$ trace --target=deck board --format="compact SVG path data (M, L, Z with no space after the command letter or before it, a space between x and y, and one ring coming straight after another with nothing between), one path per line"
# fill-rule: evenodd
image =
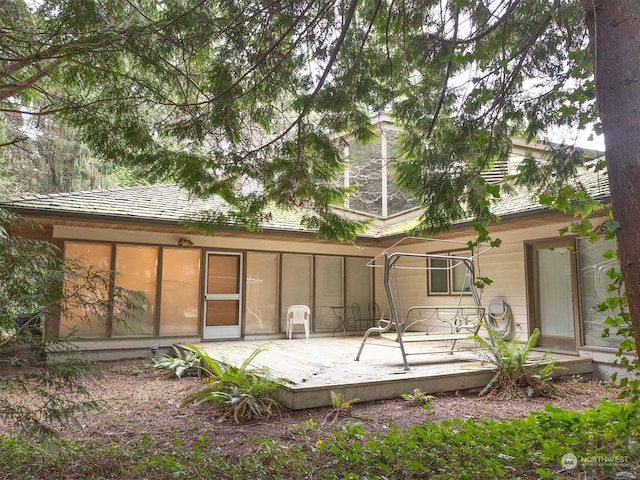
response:
M331 391L340 391L345 399L358 398L362 401L396 398L417 388L427 393L483 387L491 377L490 366L483 364L471 350L457 351L452 354L443 352L444 345L437 345L437 342L413 343L408 347L410 371L405 371L400 350L391 341L384 344L367 343L358 362L354 360L362 341L360 337L312 337L308 339L253 340L220 342L204 342L197 344L216 360L227 364L240 365L258 348L265 349L255 357L251 365L257 368L267 368L273 377L287 379L289 383L276 396L281 403L291 409L311 408L331 405ZM592 371L592 360L570 355L554 354L558 363L569 369L561 371L563 375L589 375Z

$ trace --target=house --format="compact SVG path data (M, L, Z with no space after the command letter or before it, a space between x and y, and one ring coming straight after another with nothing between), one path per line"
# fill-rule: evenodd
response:
M63 316L47 323L48 335L73 335L78 347L102 359L145 354L153 347L165 347L177 342L222 341L231 339L284 338L286 310L292 303L312 306L312 335L334 335L350 311L339 307L358 304L364 317L370 305L377 305L384 316L386 305L381 268L370 268L371 260L406 236L421 212L417 208L383 217L343 209L343 213L373 220L368 230L353 242L323 241L301 227L299 213L274 211L260 233L230 229L209 237L185 228L180 220L203 209L225 209L222 201L195 199L173 184L96 191L24 196L0 204L43 226L43 230L33 231L26 227L17 234L54 241L67 258L81 258L85 264L117 271L116 285L143 293L144 303L125 324L119 321L113 311L85 323ZM483 304L499 297L510 306L513 320L512 336L523 340L535 327L541 330L540 346L594 359L595 374L607 378L619 339L602 337L603 316L593 307L606 296L607 271L611 264L603 259L602 252L615 246L603 240L597 242L558 233L572 220L568 216L541 208L525 193L502 199L495 209L502 221L489 227L493 236L501 238L503 245L485 252L474 260L477 273L494 281L482 290ZM437 273L418 273L397 279L408 303L456 304L465 293L455 269L445 269ZM470 255L466 242L475 236L469 222L460 222L431 242L408 238L401 247L408 251ZM607 178L594 178L590 188L603 197L608 196ZM537 147L515 141L514 157Z

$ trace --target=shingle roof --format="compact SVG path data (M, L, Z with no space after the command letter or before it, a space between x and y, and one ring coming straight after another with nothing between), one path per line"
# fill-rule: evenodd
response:
M537 201L532 193L525 189L521 188L511 195L504 195L499 199L495 201L492 208L492 212L499 216L504 217L511 215L544 210L544 208ZM602 199L609 196L609 183L607 173L591 171L580 176L579 180L582 186L593 198Z
M174 184L158 185L65 193L25 195L1 203L22 211L36 211L42 214L68 215L117 220L155 222L176 224L203 211L210 210L225 213L229 211L229 205L219 197L203 199L192 196L185 190ZM271 219L265 223L264 228L293 231L305 231L300 224L303 211L273 210Z
M203 202L196 199L189 200L185 192L175 185L156 185L151 187L134 187L64 193L44 194L29 194L12 199L11 204L17 207L34 208L42 211L74 213L131 218L143 218L173 221L179 219L185 212L199 207L206 208L212 203L217 207L223 208L222 202Z
M84 219L123 220L130 222L161 223L178 225L183 220L205 210L211 210L223 213L229 211L229 205L218 197L203 199L192 196L175 184L159 185L66 193L25 195L0 204L33 215L59 215L80 217ZM412 214L403 214L373 222L363 237L376 238L401 234L417 227L417 220L422 211L417 208ZM494 213L504 218L511 215L540 212L544 210L532 197L531 192L521 191L513 195L503 197L496 202L493 209ZM310 212L272 208L270 219L263 224L264 231L310 232L300 224L304 214ZM581 181L592 195L603 197L608 196L608 180L605 175L590 174L581 177ZM458 223L467 223L467 219Z

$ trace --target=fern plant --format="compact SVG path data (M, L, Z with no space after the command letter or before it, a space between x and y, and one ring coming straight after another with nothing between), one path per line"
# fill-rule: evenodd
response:
M184 348L194 353L198 356L200 363L198 367L204 376L204 388L189 394L182 401L182 405L193 404L197 405L210 402L215 405L217 414L220 419L232 418L235 423L256 418L268 418L279 410L279 404L271 396L274 391L287 381L283 379L274 379L267 368L252 368L250 364L258 354L264 351L264 347L257 348L238 366L219 363L198 346L187 343Z
M191 371L195 371L200 363L200 358L197 353L190 350L180 348L174 344L172 347L175 353L175 356L164 354L157 355L152 358L153 365L155 369L164 370L168 372L169 376L174 375L179 378Z
M511 342L507 342L501 338L500 334L488 327L489 340L478 335L474 335L470 337L481 348L478 352L483 361L492 364L494 368L494 376L479 394L507 399L514 397L529 397L545 395L552 393L553 388L550 382L552 374L557 367L554 360L548 356L553 352L548 350L541 357L531 360L531 355L540 335L540 331L535 328L525 344L520 344L515 340Z

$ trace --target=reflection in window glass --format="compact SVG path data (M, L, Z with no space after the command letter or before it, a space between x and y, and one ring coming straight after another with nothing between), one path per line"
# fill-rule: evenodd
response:
M141 293L143 298L139 303L140 310L132 312L127 316L114 312L112 330L114 336L130 336L153 335L155 322L156 308L158 247L117 245L116 250L116 262L115 269L118 273L116 280L117 286Z
M107 277L101 277L105 280L97 283L95 289L83 288L77 283L83 279L72 279L65 276L64 285L65 292L73 291L80 287L79 294L86 299L96 299L92 302L74 302L74 296L61 308L59 336L72 335L78 337L107 337L107 327L108 309L106 303L108 299L108 271L110 267L111 255L111 245L104 244L65 242L64 257L73 263L77 262L87 269L104 271Z
M622 339L614 334L615 330L611 328L611 336L607 338L602 338L602 332L606 326L604 322L608 312L598 312L596 307L609 296L608 287L611 282L607 272L612 268L619 268L619 262L615 259L609 260L604 258L604 252L617 249L615 240L606 240L602 238L595 242L591 242L587 239L578 239L578 248L580 296L580 304L584 346L599 346L617 348Z
M278 253L268 253L248 252L246 267L247 272L246 285L246 298L245 333L254 333L277 332L277 306L278 284Z
M571 301L572 295L571 260L570 256L565 249L553 249L544 248L537 251L538 292L539 300L540 329L543 335L554 337L574 338L573 306Z
M239 269L240 257L237 255L230 255L217 254L213 255L208 255L208 264L207 294L239 294Z
M466 266L463 262L455 262L454 260L453 265L454 265L451 271L452 279L452 292L458 293L463 292L470 292L470 278L468 274L468 270ZM470 256L470 252L465 252L461 255L466 257Z
M342 257L332 256L317 256L315 263L316 267L315 276L315 300L314 325L316 330L332 330L337 326L339 321L337 315L345 315L345 310L332 309L331 307L343 306L343 261ZM353 321L349 317L346 321Z
M198 311L199 303L200 267L201 251L196 249L172 248L163 248L160 319L160 335L194 335L198 333L199 322Z
M447 269L448 265L447 260L437 259L429 259L429 293L441 293L445 294L448 293L448 271Z
M206 305L206 327L229 326L238 325L239 300L207 300Z
M307 305L311 307L312 295L312 256L299 254L282 254L282 310L281 314L282 324L282 331L286 331L285 319L287 310L290 305L299 304Z
M371 258L353 257L346 257L346 304L351 305L356 302L360 308L360 316L363 320L368 318L370 309L369 305L372 301L372 279L373 269L367 265Z

